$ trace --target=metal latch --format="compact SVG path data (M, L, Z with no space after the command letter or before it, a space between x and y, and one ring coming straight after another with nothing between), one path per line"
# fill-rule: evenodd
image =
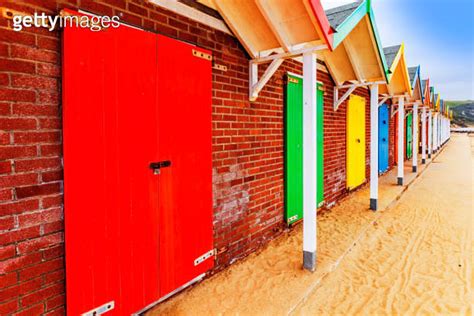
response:
M216 254L216 250L214 249L211 250L194 260L194 265L196 266L204 261L209 258Z
M160 170L161 168L170 167L171 165L171 161L167 160L163 161L157 162L154 162L150 163L149 167L153 170L153 172L155 175L160 174Z
M114 309L115 306L114 301L110 301L110 302L104 304L94 309L89 311L82 314L80 315L85 316L96 316L101 315L105 313L110 311L110 310Z

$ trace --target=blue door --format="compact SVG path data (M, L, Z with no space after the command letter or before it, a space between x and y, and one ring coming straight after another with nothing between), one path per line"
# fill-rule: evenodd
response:
M384 172L388 169L389 153L389 146L388 142L389 136L389 127L388 122L389 116L388 105L384 104L379 107L379 146L378 165L380 173Z

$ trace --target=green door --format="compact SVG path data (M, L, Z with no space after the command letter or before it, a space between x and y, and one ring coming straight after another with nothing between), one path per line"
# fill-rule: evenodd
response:
M412 113L410 113L407 115L406 124L406 158L408 159L412 157L413 139L413 134L412 117Z
M285 153L285 219L288 225L302 219L303 214L303 83L302 78L296 76L288 75L288 80L286 92L285 141L286 148ZM317 90L317 180L318 194L317 199L318 207L322 205L324 198L324 180L323 123L323 89L322 84L318 83Z

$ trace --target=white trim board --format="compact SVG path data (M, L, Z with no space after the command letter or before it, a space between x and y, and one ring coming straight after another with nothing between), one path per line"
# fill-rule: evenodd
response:
M188 18L197 22L201 23L218 30L234 36L227 26L223 21L211 16L191 7L179 2L176 0L149 0L149 2L153 4L173 12Z

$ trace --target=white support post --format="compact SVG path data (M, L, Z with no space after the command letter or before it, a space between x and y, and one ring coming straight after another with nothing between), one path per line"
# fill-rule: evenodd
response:
M378 136L379 130L378 123L379 119L378 114L378 109L379 105L378 98L378 84L374 84L370 86L370 210L377 211L378 193L378 150L379 152L378 143Z
M433 111L429 110L428 117L428 158L431 158L432 154L433 146L433 135L432 116L432 112Z
M436 153L436 150L438 150L438 113L434 113L433 122L433 153Z
M422 128L421 132L422 134L422 152L421 154L422 164L425 164L426 162L426 141L427 143L426 134L426 115L427 117L426 109L427 108L423 107L421 116Z
M398 185L403 185L404 173L404 131L405 133L404 126L405 117L404 100L404 96L399 97L398 114L398 159L397 182Z
M418 138L418 103L413 104L413 114L412 127L413 133L412 148L412 172L417 172L418 160L417 162L418 156L418 145L419 147Z
M317 78L317 58L316 53L312 52L303 53L303 268L313 272L316 267L317 229L317 178L316 174L317 156L317 100L316 96Z

